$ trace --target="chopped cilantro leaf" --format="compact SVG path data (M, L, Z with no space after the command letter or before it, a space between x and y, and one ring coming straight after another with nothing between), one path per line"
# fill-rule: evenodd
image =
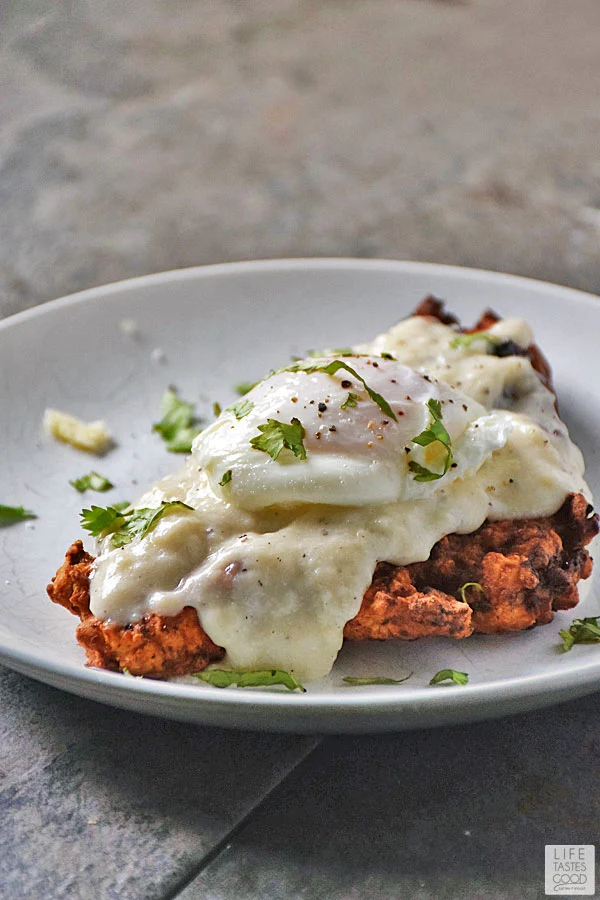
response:
M236 419L240 420L250 413L254 406L253 401L243 398L228 407L226 411L230 411L234 413Z
M459 685L467 685L469 677L467 673L463 673L453 669L443 669L436 673L428 684L433 685L443 684L446 682L452 682Z
M229 469L223 475L220 481L218 482L220 486L224 486L231 482L232 478L232 471L233 470Z
M363 378L350 366L341 360L337 359L331 362L322 364L314 363L308 360L302 361L278 371L285 371L298 372L303 371L309 374L319 371L332 376L340 369L347 371L355 378L362 383L371 400L373 400L386 415L397 422L397 418L386 400L379 394L372 390Z
M216 400L213 404L213 413L216 419L217 418L221 415L222 410L221 406Z
M353 686L384 685L396 685L404 682L411 678L414 673L411 672L410 674L400 679L395 679L387 677L375 676L377 677L357 677L347 676L343 678L343 683Z
M235 385L235 390L238 395L243 396L251 391L259 382L242 382Z
M99 492L104 492L114 487L113 483L106 478L95 471L91 471L90 473L74 480L69 481L69 484L73 486L78 492L82 493L88 490L93 490Z
M344 410L351 407L356 407L357 405L358 396L350 391L346 400L342 403L340 409Z
M559 634L562 639L563 643L560 648L562 652L567 652L576 644L587 644L600 643L600 616L574 620L568 630L560 630Z
M250 443L253 448L265 452L276 461L284 448L291 450L296 457L305 460L306 452L303 442L305 431L300 421L296 418L292 418L290 425L269 418L266 424L257 426L261 434L251 439Z
M434 472L414 461L409 461L409 469L413 474L416 481L421 482L433 481L443 477L448 472L453 460L453 454L450 437L445 427L442 423L441 401L432 398L426 403L432 418L429 427L411 440L421 446L426 446L437 441L441 443L447 452L442 473Z
M396 357L394 357L391 353L387 352L383 352L380 354L381 358L389 360L396 361Z
M120 512L126 509L131 505L129 501L119 501L115 503L114 502L113 507L114 509Z
M207 669L201 672L194 673L194 677L218 688L224 688L234 685L241 687L254 687L278 685L282 685L292 691L297 690L305 693L305 688L294 676L287 672L279 670L243 671L211 669Z
M467 582L460 587L459 591L461 595L462 602L467 603L466 592L468 588L475 588L479 592L483 594L485 593L484 589L480 583L472 582Z
M130 670L126 667L121 669L121 673L130 678L141 679L145 676L139 675L133 675Z
M83 509L80 515L82 527L86 530L93 536L103 535L119 528L125 520L120 510L114 507L109 507L103 508L98 506L92 505L90 509Z
M199 421L195 413L194 405L180 399L175 388L169 388L163 396L161 403L161 411L162 417L161 421L153 425L153 431L158 432L165 440L167 449L171 452L187 453L191 451L192 441L200 431Z
M490 334L487 331L483 330L466 334L460 334L451 341L449 346L453 349L461 347L469 348L472 343L478 340L483 340L492 345L502 342L503 339L499 336Z
M193 508L180 501L163 501L158 508L134 508L129 511L120 511L114 507L103 508L94 506L89 509L84 509L81 514L81 521L82 527L94 536L105 538L110 535L110 543L113 548L120 548L128 544L136 537L142 539L152 530L163 516L182 509L190 510Z
M32 511L27 509L22 506L17 506L17 507L0 504L0 526L5 526L24 520L37 518L37 515Z
M352 348L341 348L329 350L325 349L313 349L308 351L307 354L310 358L321 358L329 356L335 356L348 357L356 355Z

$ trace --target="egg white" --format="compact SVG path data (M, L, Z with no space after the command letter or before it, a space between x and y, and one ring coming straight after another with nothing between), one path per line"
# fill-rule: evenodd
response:
M436 472L441 472L447 451L438 441L424 449L412 440L430 425L433 418L427 404L432 399L440 402L443 422L454 445L461 447L460 459L444 477L444 487L455 478L477 469L494 451L503 445L511 425L504 416L489 415L483 406L450 387L393 360L371 357L353 357L343 360L360 378L342 368L332 375L319 371L282 371L259 383L245 398L251 412L238 419L234 410L228 410L196 439L193 450L195 461L203 468L216 495L245 509L257 509L275 504L304 503L349 506L389 503L404 498L428 497L440 488L439 481L419 482L409 470L410 459ZM299 420L304 430L305 460L285 447L276 459L251 445L268 419L287 424ZM364 383L387 402L396 419L389 415L368 393ZM331 359L314 360L315 366L325 366ZM221 485L225 472L231 472L231 479ZM356 405L347 406L350 393Z

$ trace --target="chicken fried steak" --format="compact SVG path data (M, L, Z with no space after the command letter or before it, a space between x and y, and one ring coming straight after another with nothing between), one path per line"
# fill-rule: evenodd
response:
M413 640L434 635L462 639L474 633L499 634L523 630L551 622L555 611L570 609L578 603L578 582L590 576L593 564L586 547L599 531L598 517L579 488L574 485L554 515L524 518L487 519L477 530L466 534L450 533L435 543L427 560L402 566L379 561L358 613L344 626L344 640ZM197 672L224 658L226 650L214 643L202 628L195 608L187 605L175 615L149 614L129 624L119 624L96 617L90 608L90 580L94 558L86 553L80 540L68 549L64 562L47 589L50 598L80 618L76 637L86 651L88 665L155 678L165 678ZM537 345L500 338L488 341L487 354L498 357L517 356L528 358L544 386L553 392L551 368ZM458 336L486 331L502 320L491 310L486 310L472 329L461 328L457 319L432 295L421 302L412 316L426 317L451 328Z
M344 636L347 640L409 640L430 636L463 638L475 633L505 633L551 622L555 611L573 608L578 602L577 582L591 573L592 564L586 546L598 532L598 517L581 494L569 496L557 514L544 518L487 522L472 535L448 535L435 545L428 561L400 567L379 563L358 615L345 625ZM175 616L150 615L128 626L113 625L96 618L89 609L89 577L94 557L86 553L78 540L67 551L65 561L48 587L49 598L81 618L76 637L86 651L89 665L156 678L163 678L197 672L222 659L225 651L213 643L200 626L196 611L188 606Z

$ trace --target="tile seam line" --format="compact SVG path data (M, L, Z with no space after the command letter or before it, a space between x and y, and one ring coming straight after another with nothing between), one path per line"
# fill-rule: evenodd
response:
M190 885L219 857L229 844L261 810L268 803L275 792L289 779L291 775L313 755L326 739L325 735L316 737L316 741L306 754L296 761L272 786L263 797L252 806L213 847L204 854L197 865L190 874L183 877L173 889L160 896L160 900L177 900Z

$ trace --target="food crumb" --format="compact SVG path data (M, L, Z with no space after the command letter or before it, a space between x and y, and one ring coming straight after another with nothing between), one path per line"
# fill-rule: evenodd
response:
M119 323L119 328L122 333L127 336L135 339L140 336L140 328L137 320L133 318L122 318Z
M43 426L47 433L56 439L83 451L99 455L106 453L114 444L105 421L98 420L88 423L70 414L51 408L47 408L44 413L43 420Z
M155 347L151 352L151 361L162 364L166 363L167 359L166 353L163 349L159 347Z

